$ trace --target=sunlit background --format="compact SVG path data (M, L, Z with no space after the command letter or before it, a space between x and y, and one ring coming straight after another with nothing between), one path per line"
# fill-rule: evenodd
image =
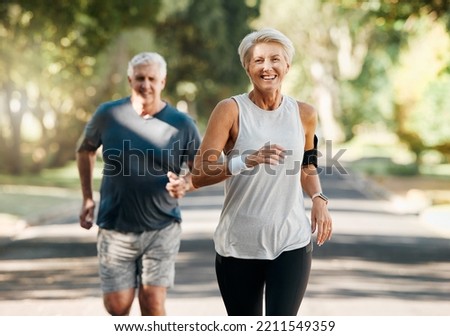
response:
M293 65L284 85L285 93L314 105L319 114L321 145L327 140L333 141L333 150L346 149L341 159L346 165L399 193L421 192L420 197L430 197L433 204L450 204L450 35L450 4L444 0L413 1L381 0L362 1L358 0L327 1L315 0L181 0L177 1L165 0L91 0L23 1L2 0L0 8L0 183L60 186L74 188L78 186L76 170L74 166L75 146L86 122L101 102L121 97L129 93L126 77L127 62L137 52L153 50L162 54L168 61L168 84L163 97L193 116L203 132L211 111L219 99L249 90L249 81L240 65L236 49L243 36L254 29L269 26L280 30L294 41L296 54Z
M168 81L162 97L193 117L203 133L212 109L221 99L250 90L249 80L240 64L237 49L242 38L252 30L267 26L279 29L293 41L297 53L283 86L284 93L313 105L319 114L320 168L331 164L345 168L327 177L328 166L322 170L322 188L330 198L329 207L333 218L334 234L330 242L314 249L314 264L301 315L422 315L449 315L450 293L450 0L41 0L0 0L0 315L105 315L100 293L95 232L82 230L78 223L82 195L75 160L76 145L86 123L100 103L129 95L126 73L128 60L138 52L157 51L167 59ZM182 199L183 235L177 262L177 284L168 297L168 314L216 315L225 314L214 272L213 230L217 224L223 202L223 186L217 185L195 191ZM99 198L102 163L99 154L94 174L95 199ZM411 326L395 318L402 331ZM440 326L427 320L422 327ZM361 326L352 318L350 323L361 330ZM136 304L131 314L140 315ZM389 329L383 320L376 325ZM310 207L310 199L305 196L305 206Z

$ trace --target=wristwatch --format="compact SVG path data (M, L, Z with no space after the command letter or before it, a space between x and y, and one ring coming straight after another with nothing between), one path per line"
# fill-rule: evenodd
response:
M322 199L327 203L325 204L328 204L328 200L329 200L327 196L326 196L321 192L320 192L313 194L311 198L312 202L316 197L318 197Z

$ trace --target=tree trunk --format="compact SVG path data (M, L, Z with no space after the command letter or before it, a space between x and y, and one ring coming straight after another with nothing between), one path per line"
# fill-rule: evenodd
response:
M337 106L337 102L339 101L338 92L334 87L336 85L336 81L332 78L332 74L327 73L324 66L321 63L317 62L311 66L311 73L314 80L314 86L313 93L317 110L318 111L321 136L328 140L339 142L344 141L344 136L342 131L335 118L338 113L339 106Z
M21 128L25 106L26 99L25 92L19 92L14 89L10 82L6 86L6 112L9 119L11 134L9 145L6 148L6 152L7 168L9 172L14 175L20 175L23 171L23 165L21 147ZM17 92L17 98L12 96ZM11 106L13 102L14 106Z

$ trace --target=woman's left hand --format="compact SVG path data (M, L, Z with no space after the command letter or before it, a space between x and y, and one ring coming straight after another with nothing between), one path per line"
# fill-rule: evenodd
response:
M317 196L312 203L311 215L311 219L312 233L315 233L317 229L317 243L319 246L323 245L326 241L331 239L332 235L332 220L327 207L327 202Z

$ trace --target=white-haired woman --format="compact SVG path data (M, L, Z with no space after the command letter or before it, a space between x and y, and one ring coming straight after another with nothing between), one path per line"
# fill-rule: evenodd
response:
M248 34L242 41L238 49L242 65L252 82L251 92L234 96L219 102L211 114L205 135L194 162L193 185L199 187L214 184L225 180L225 200L219 223L214 235L216 253L216 273L223 301L229 315L262 315L265 292L265 315L296 315L306 290L311 266L312 248L312 235L317 229L317 242L319 246L331 238L332 221L327 208L328 199L322 193L317 167L316 130L317 114L313 107L283 94L281 90L283 81L290 68L294 52L292 42L283 34L275 29L267 28ZM307 216L304 205L303 191L312 198L311 221ZM220 160L222 151L226 156L226 160Z

